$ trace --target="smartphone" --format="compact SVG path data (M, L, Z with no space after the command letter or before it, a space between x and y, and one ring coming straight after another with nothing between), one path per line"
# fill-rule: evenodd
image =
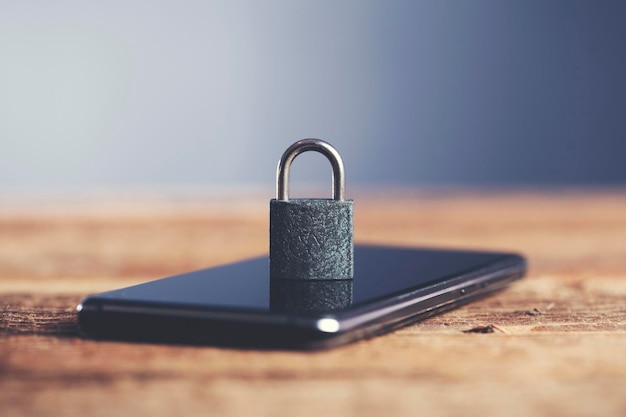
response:
M86 297L77 307L80 330L87 336L147 342L187 343L250 348L308 349L327 348L386 333L403 326L453 308L498 290L524 275L526 267L525 259L517 254L457 250L355 245L354 257L355 275L353 280L307 281L270 279L268 257L260 257L212 268L192 272Z

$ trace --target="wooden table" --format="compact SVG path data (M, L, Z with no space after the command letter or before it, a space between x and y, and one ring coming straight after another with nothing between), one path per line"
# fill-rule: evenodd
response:
M449 192L406 191L361 193L356 195L355 237L357 242L520 251L529 258L530 268L527 278L495 296L375 339L322 352L265 351L93 341L78 336L74 307L84 295L264 253L267 249L268 198L152 196L116 198L112 195L75 201L28 198L2 202L0 211L0 415L4 417L29 415L96 416L180 415L273 416L476 415L485 416L626 416L626 190ZM487 327L490 333L475 333L468 330Z

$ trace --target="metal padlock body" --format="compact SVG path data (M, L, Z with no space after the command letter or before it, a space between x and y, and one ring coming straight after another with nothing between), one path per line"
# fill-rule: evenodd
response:
M315 139L305 139L295 143L286 150L279 163L277 173L277 198L270 201L270 279L321 280L329 280L352 279L354 275L353 266L353 200L344 200L345 178L342 160L337 151L328 143ZM291 163L296 156L303 152L312 150L319 152L328 158L332 166L333 178L333 199L289 199L288 195L289 171Z
M271 199L270 204L270 277L281 279L321 279L353 279L353 200L338 201L331 199L299 199L283 200Z

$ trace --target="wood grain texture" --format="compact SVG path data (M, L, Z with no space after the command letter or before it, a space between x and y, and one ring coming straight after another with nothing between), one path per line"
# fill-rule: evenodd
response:
M153 199L148 202L102 200L80 204L19 202L0 206L0 416L218 415L231 416L407 415L556 416L626 416L626 191L480 192L429 193L407 190L386 195L365 192L355 197L355 241L416 246L509 250L524 253L530 262L529 276L505 291L484 300L381 337L323 352L287 352L91 341L77 336L74 307L84 295L264 253L268 245L268 199Z

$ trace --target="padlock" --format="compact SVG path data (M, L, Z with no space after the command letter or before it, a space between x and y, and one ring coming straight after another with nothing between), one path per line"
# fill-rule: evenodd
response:
M327 280L352 279L354 270L353 261L353 200L345 200L345 173L342 159L336 149L326 142L316 139L304 139L293 144L283 154L277 167L277 198L270 201L270 279ZM306 151L316 151L322 153L331 162L333 177L333 193L331 199L290 199L288 195L290 167L295 157Z

